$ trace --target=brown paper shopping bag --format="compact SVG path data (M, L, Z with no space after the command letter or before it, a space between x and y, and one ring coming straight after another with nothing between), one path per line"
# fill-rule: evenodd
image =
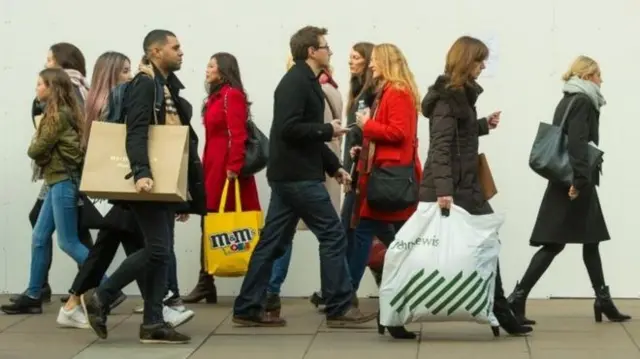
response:
M478 155L478 176L479 180L483 193L485 199L488 200L495 196L498 193L494 179L485 154L483 153Z
M90 197L113 200L146 201L185 202L188 196L187 190L189 146L189 134L187 126L176 126L154 125L149 126L148 152L151 170L153 175L154 185L150 193L136 193L134 181L130 176L131 170L125 147L126 133L126 125L103 122L93 122L86 154L81 183L80 190Z

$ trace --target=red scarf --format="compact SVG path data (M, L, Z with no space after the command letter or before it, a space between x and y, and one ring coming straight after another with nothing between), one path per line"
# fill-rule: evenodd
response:
M330 75L328 71L324 70L323 69L319 75L319 81L321 85L328 83L332 85L333 87L337 89L338 87L337 83L333 80L332 76Z

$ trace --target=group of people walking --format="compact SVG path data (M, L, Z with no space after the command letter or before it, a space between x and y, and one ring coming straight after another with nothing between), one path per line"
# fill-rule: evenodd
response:
M241 176L251 104L242 82L238 61L232 54L221 52L210 57L206 70L207 95L200 112L205 130L205 150L200 161L197 135L192 126L193 106L179 95L184 86L175 74L181 67L183 54L177 36L168 30L152 30L143 41L144 56L134 77L132 61L122 53L106 52L96 61L90 85L87 81L84 56L74 44L62 43L51 46L45 68L39 74L31 116L36 130L27 154L33 160L33 179L45 182L30 216L33 227L30 280L26 291L0 307L7 314L42 314L42 303L50 301L51 291L48 281L54 230L60 248L78 263L79 270L57 318L59 325L93 329L100 338L108 338L107 317L126 298L121 289L136 280L144 301L140 340L144 343L185 343L191 339L175 329L195 316L184 303L218 302L214 280L205 270L203 244L198 284L188 296L180 297L174 248L174 226L195 214L203 217L223 205L227 212L235 209L234 195L221 199L225 181L241 189L243 211L261 210L254 176ZM476 103L483 90L477 82L490 52L485 44L467 35L456 40L447 54L445 68L422 97L407 60L397 45L360 42L352 47L349 60L351 77L344 107L330 63L332 53L324 28L308 26L297 31L290 39L290 58L287 69L274 94L274 108L269 140L269 157L266 174L271 194L264 226L233 309L233 323L246 326L284 326L287 322L281 314L280 287L286 278L296 230L310 230L319 240L321 288L310 296L314 306L322 306L327 326L348 328L376 319L377 313L360 312L356 294L367 266L374 237L388 247L420 202L436 202L445 209L457 204L474 216L493 212L481 189L478 173L478 141L500 125L500 110L485 117L477 116ZM599 66L591 57L579 56L564 76L563 96L557 107L553 124L563 123L575 178L571 187L549 182L529 243L540 248L511 295L506 298L498 266L493 313L506 333L518 335L530 332L535 321L525 317L526 296L567 243L583 243L585 263L596 295L595 320L627 321L630 317L617 311L605 283L598 243L610 239L596 192L599 174L585 170L585 146L598 142L600 108L605 104L600 88L602 80ZM155 183L147 152L149 124L188 126L190 134L188 179L189 201L181 203L114 201L94 244L83 219L83 198L78 192L84 154L94 121L109 121L113 90L126 83L123 104L127 130L126 147L136 191L151 192ZM371 184L378 168L408 167L411 179L420 183L418 200L389 209L370 199L379 195ZM419 112L429 119L429 145L423 167L420 160L418 130ZM403 328L377 325L379 330L399 339L413 339L417 335ZM110 276L105 275L121 242L128 256ZM161 107L154 106L157 87L163 91ZM383 268L370 268L379 286Z

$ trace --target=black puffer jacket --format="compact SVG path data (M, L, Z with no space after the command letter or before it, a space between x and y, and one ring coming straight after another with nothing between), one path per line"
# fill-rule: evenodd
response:
M467 85L464 89L453 89L448 86L449 80L447 76L440 76L430 88L422 103L422 114L429 119L430 138L428 155L425 163L420 191L420 201L435 202L439 196L452 196L455 204L463 208L472 214L483 214L492 213L492 209L484 198L478 178L478 152L479 136L488 134L489 130L486 118L478 119L475 106L476 101L483 89L475 83Z

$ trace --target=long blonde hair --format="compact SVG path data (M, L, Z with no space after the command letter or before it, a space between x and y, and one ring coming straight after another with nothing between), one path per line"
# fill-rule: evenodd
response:
M572 77L575 76L584 79L588 77L592 76L600 72L600 69L598 63L590 57L583 55L579 55L574 61L571 65L569 69L562 75L562 80L566 82Z
M396 88L403 89L409 91L413 97L416 109L420 111L420 94L414 76L409 67L405 57L400 49L395 44L384 43L375 46L372 55L376 68L381 74L382 79L378 79L377 87L380 91L387 83Z

